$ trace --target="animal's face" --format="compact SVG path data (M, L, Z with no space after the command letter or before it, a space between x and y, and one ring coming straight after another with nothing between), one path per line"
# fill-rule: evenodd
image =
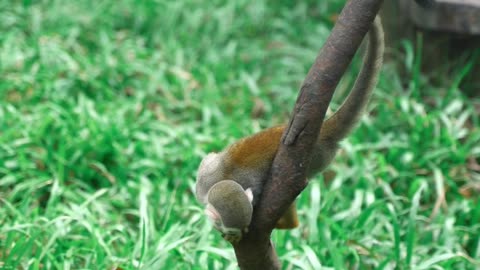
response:
M242 229L236 228L230 228L225 226L222 220L221 215L211 204L207 204L205 211L206 214L213 224L216 229L221 232L223 238L228 241L234 243L235 243L241 240L242 236Z
M242 233L247 231L252 217L253 208L251 203L253 198L251 189L244 190L239 184L231 180L224 180L217 183L211 187L207 195L207 202L205 213L212 222L215 228L220 231L225 239L231 242L237 242L242 238Z

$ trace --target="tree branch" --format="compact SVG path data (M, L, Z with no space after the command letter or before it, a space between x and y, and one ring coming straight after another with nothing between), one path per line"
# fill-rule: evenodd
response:
M306 169L310 161L311 151L319 133L325 114L335 89L337 85L366 34L370 28L383 0L350 0L343 9L329 37L321 50L303 83L291 119L280 144L279 150L272 165L271 176L266 182L260 200L255 209L249 233L245 235L239 243L234 245L236 256L241 269L280 269L280 263L270 240L270 236L276 222L307 185Z

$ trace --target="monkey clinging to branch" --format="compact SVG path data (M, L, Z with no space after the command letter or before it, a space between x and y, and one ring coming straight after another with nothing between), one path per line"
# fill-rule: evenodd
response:
M252 218L253 208L258 201L273 161L279 146L280 140L286 125L269 128L251 136L237 141L219 153L209 153L202 161L198 169L196 185L196 196L199 201L206 205L206 214L212 220L214 225L222 234L225 239L231 242L237 242L248 229ZM350 133L357 123L369 100L377 81L383 57L384 46L382 25L378 16L369 31L368 44L361 70L350 93L339 109L323 123L319 136L312 152L312 159L306 175L310 177L323 170L333 159L338 148L338 143ZM293 204L277 223L276 228L288 229L298 227L298 222L295 207Z

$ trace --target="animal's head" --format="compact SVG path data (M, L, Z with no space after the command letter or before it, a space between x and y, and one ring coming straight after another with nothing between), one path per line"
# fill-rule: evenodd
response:
M207 204L205 212L214 225L216 229L220 231L225 239L232 242L236 242L240 240L243 232L246 232L251 221L253 210L252 202L253 198L251 189L244 190L243 187L233 180L222 180L211 187L207 195Z

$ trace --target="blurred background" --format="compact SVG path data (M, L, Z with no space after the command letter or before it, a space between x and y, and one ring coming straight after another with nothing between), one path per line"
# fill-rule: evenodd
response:
M0 269L237 269L233 250L210 225L193 193L196 169L206 152L218 151L234 140L287 120L301 84L344 4L343 0L312 1L143 0L77 0L0 1ZM480 266L480 132L479 128L480 102L478 78L479 54L478 35L414 23L417 10L402 9L392 1L384 1L385 24L388 37L387 57L378 86L358 129L346 140L330 169L312 181L298 199L301 227L292 231L274 231L273 240L285 269L474 269ZM348 92L360 67L361 57L357 56L338 88L331 108L336 109ZM455 48L458 37L466 47Z

